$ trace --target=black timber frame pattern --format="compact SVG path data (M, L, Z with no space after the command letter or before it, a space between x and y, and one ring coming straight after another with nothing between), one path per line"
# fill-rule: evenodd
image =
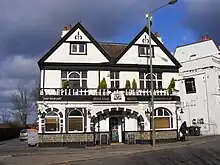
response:
M86 36L99 50L109 61L111 60L109 55L107 53L99 44L88 32L81 24L81 23L78 22L65 36L60 39L58 43L54 44L56 45L52 47L38 62L39 67L40 66L43 65L43 64L48 57L57 49L73 34L77 29L80 29Z
M85 68L83 67L87 66L87 70L93 69L94 70L102 70L113 69L114 71L114 68L127 71L127 70L134 71L138 70L139 68L143 68L145 69L150 66L135 65L128 65L130 64L120 65L116 64L120 59L131 47L141 36L145 31L148 35L148 28L144 27L141 31L129 44L116 58L110 56L100 45L88 32L79 22L62 38L62 39L45 54L38 62L40 69L74 69L74 67L80 67ZM57 49L61 46L61 44L65 42L78 28L87 36L90 40L99 50L108 60L110 62L104 63L97 63L93 64L89 63L83 63L79 64L75 63L67 63L69 64L61 63L45 63L45 60ZM151 33L152 39L163 51L168 57L175 65L175 66L154 65L154 67L159 68L165 71L166 72L170 72L171 69L173 73L174 72L178 72L178 69L182 66L166 48L155 36L153 33ZM165 69L170 68L167 70Z

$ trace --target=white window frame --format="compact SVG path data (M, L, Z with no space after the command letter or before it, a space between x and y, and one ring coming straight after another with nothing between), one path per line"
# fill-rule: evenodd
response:
M84 118L83 114L80 110L76 109L71 110L68 114L67 119L67 132L70 133L80 133L84 132ZM69 118L82 118L82 128L83 126L82 131L69 131ZM82 116L69 116L71 113L72 112L74 111L77 111L81 113Z
M87 53L87 49L86 51L87 47L86 43L71 43L70 46L70 54L74 54L72 55L76 54L80 54L85 55ZM80 45L84 45L84 51L82 52L80 52ZM76 45L77 49L76 47L76 51L77 52L73 51L73 46Z
M120 72L117 72L112 71L112 72L110 70L110 85L111 87L111 82L115 83L114 84L114 88L116 88L116 83L118 80L119 84L119 87L117 88L120 88ZM113 74L113 79L111 79L111 73L114 73ZM119 73L117 74L119 75L117 79L116 77L116 73Z
M166 128L154 129L157 130L170 130L174 129L173 116L173 114L164 108L157 108L159 109L155 109L154 119L157 118L169 118L169 122L170 128ZM162 116L158 116L158 110L162 110ZM164 114L165 110L169 115L170 116L165 116Z
M149 73L143 73L144 75L144 79L140 79L139 77L139 81L143 81L144 83L144 87L146 90L146 82L150 82L151 80L152 79L148 79L147 76L151 74ZM160 81L162 84L162 79L158 79L157 77L157 73L153 73L153 82L156 82L156 89L158 89L158 82Z
M139 45L138 47L138 51L139 57L150 57L150 51L148 50L150 50L149 46L147 45ZM144 48L144 54L141 54L140 52L140 48ZM151 49L152 49L151 54L152 52L152 56L154 56L153 53L153 46Z
M65 80L69 81L70 80L79 80L80 82L80 88L82 88L82 84L84 83L81 83L85 80L88 84L88 75L87 73L87 78L82 78L82 71L79 72L75 71L65 71L68 73L66 75L68 76L65 78L61 78L61 88L62 86L62 81ZM79 76L79 78L69 78L72 73L78 74Z
M47 116L47 114L51 112L51 111L47 113L44 120L44 125L45 133L61 133L61 125L60 121L61 121L59 114L57 112L53 112L56 113L57 116ZM49 118L58 118L59 126L59 131L47 131L46 128L46 119Z

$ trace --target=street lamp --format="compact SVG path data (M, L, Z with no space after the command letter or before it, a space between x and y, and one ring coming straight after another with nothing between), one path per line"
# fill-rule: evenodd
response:
M154 96L153 91L154 93L153 84L153 74L152 57L153 56L152 53L151 36L151 24L152 16L151 18L152 13L153 13L160 9L169 5L172 5L176 3L178 1L176 0L171 0L171 1L164 5L150 12L148 12L148 14L146 16L148 20L148 28L149 42L149 46L150 62L150 69L151 85L151 106L152 118L151 122L152 126L152 146L155 146L156 139L155 138L155 134L154 117Z

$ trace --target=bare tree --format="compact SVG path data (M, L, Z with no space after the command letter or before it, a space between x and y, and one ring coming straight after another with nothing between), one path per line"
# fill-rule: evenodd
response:
M39 97L40 87L40 81L38 78L35 82L34 87L31 89L30 94L31 99L35 102L37 101Z
M1 121L4 123L9 123L10 121L11 113L7 110L9 109L1 109L0 111Z
M15 119L16 120L22 122L20 123L26 126L27 124L27 119L30 114L34 111L33 102L32 98L31 100L31 96L32 90L30 88L22 86L21 88L21 86L17 88L17 89L9 98L13 106L13 109L11 110L15 111L12 113Z

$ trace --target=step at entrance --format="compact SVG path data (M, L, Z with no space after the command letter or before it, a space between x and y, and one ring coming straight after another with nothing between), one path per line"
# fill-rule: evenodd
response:
M124 145L124 143L116 142L112 143L110 144L112 145Z

